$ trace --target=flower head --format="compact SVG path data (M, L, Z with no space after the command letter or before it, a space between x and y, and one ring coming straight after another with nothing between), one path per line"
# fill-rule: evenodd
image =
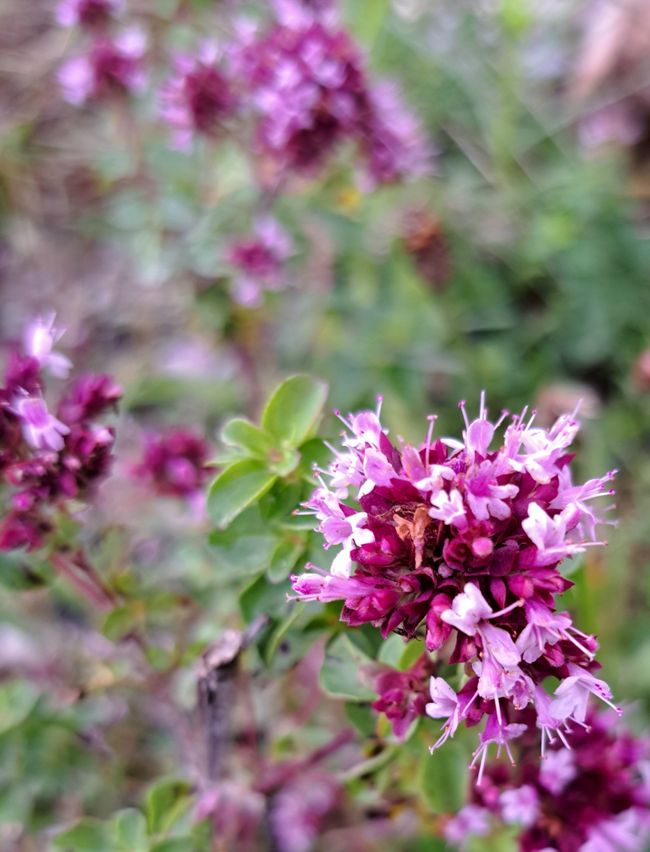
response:
M232 290L234 299L240 304L250 307L256 307L261 303L262 295L265 290L277 290L283 286L283 267L293 250L293 244L289 235L276 219L266 216L255 221L251 236L240 238L233 242L229 251L229 260L236 272L233 278Z
M49 413L45 402L41 397L25 396L18 399L15 403L15 411L22 424L25 440L36 449L49 449L55 451L61 450L64 445L64 436L68 434L70 430L68 426Z
M55 377L66 378L72 366L70 359L66 356L54 351L54 346L65 332L54 327L55 317L53 313L46 318L38 317L28 324L24 334L23 347L26 355L36 360L40 366L49 370Z
M105 25L110 19L123 11L125 4L125 0L60 0L56 9L56 20L59 25L66 27L81 26L90 28Z
M134 475L152 484L157 492L162 495L189 498L199 492L207 477L206 463L209 455L209 446L203 438L191 430L182 428L174 428L165 433L148 436L142 460L134 469Z
M573 484L566 471L571 460L567 450L579 427L574 417L563 416L548 430L534 428L524 413L511 419L500 443L495 439L507 413L492 423L482 398L478 418L469 419L463 403L463 439L433 439L434 417L425 441L420 446L393 445L381 425L379 409L341 418L346 430L328 469L315 471L321 483L305 506L318 517L326 548L339 548L329 572L320 571L292 578L299 599L344 601L341 618L354 626L368 621L387 633L425 637L427 650L437 650L452 663L468 663L473 674L457 695L440 677L432 679L432 700L423 711L433 718L446 718L437 748L465 721L475 723L486 715L487 723L477 755L483 765L490 742L509 751L509 741L523 732L542 733L542 750L548 742L568 743L572 723L583 724L590 694L610 703L611 695L605 683L591 675L597 642L574 627L569 614L556 611L556 597L571 585L558 570L564 558L599 543L593 529L601 521L591 502L607 492L612 473L581 486ZM553 697L542 686L551 676L560 682Z
M374 710L384 713L391 723L395 736L399 738L403 737L414 720L424 715L425 706L430 716L428 708L433 705L427 704L427 681L433 670L433 663L425 653L408 670L401 672L390 670L382 671L375 677L374 687L379 697L373 704ZM455 698L453 691L442 679L431 678L431 696L434 696L434 681L441 680ZM447 705L440 708L442 715L446 716Z
M146 49L146 39L144 33L140 30L133 28L125 31L113 39L103 36L96 39L86 53L68 59L59 69L58 77L65 99L74 105L79 106L91 100L97 100L111 96L129 94L139 90L143 87L146 77L143 59Z
M11 353L5 373L5 386L0 389L0 473L10 490L11 509L0 526L0 551L25 547L29 549L41 546L52 527L48 510L63 507L68 499L87 498L111 468L114 429L93 421L109 406L115 406L122 392L110 376L84 376L76 381L59 402L56 416L50 413L44 396L45 388L42 372L45 368L60 377L66 376L71 364L65 356L52 350L62 334L54 328L54 314L45 319L37 318L28 325L23 336L23 348Z
M276 20L266 32L247 33L233 59L241 89L247 93L249 106L256 117L256 139L261 152L277 170L311 174L318 170L343 142L352 142L366 161L370 183L385 183L421 174L428 169L428 148L419 123L404 107L393 85L383 84L373 88L369 83L361 52L347 32L338 25L330 3L317 0L302 3L295 0L274 0Z
M502 764L485 765L482 784L471 790L471 803L454 818L460 820L467 807L475 808L496 824L500 821L521 826L517 847L524 852L547 852L552 849L564 852L617 852L623 850L642 852L650 839L650 804L644 782L647 770L650 745L647 738L637 738L617 729L613 714L590 712L587 716L588 725L573 732L571 750L564 749L558 741L540 762L533 744L527 743L516 766L507 768ZM468 825L466 831L447 839L457 847L470 837L486 834L480 822L475 825Z
M214 137L222 128L225 120L231 116L236 106L236 101L231 82L225 71L218 66L219 50L212 41L202 45L195 55L177 54L173 61L173 75L164 85L161 91L161 117L172 128L174 144L179 148L188 149L196 133Z

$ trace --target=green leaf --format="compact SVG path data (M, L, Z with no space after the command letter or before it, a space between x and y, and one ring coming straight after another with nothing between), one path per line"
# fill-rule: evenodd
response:
M423 640L413 639L408 642L403 644L403 651L397 667L400 671L404 671L410 668L422 655L426 649Z
M375 733L377 718L369 704L352 702L348 702L345 706L346 716L358 732L365 737L369 737Z
M286 579L304 550L305 544L303 540L297 537L294 537L280 542L275 549L271 558L271 562L267 572L268 578L272 583L276 583Z
M421 757L418 779L420 791L427 804L435 813L452 813L458 811L463 804L467 793L468 775L468 755L460 742L447 742L444 747L437 750L431 754L426 750Z
M147 852L149 846L147 838L147 829L146 820L143 814L137 809L125 809L117 813L114 818L115 835L120 852Z
M280 615L286 611L286 597L291 588L288 582L271 584L264 573L250 583L242 592L239 599L239 604L242 615L246 622L250 623L257 615L262 614L272 616Z
M270 492L261 499L259 507L262 518L274 526L285 525L287 519L294 517L292 513L298 508L303 497L303 485L298 482L278 482ZM314 526L314 516L309 516L312 527Z
M276 479L275 474L269 472L260 462L252 460L244 460L233 464L221 473L213 483L209 490L207 504L208 514L219 529L224 529L245 509L265 494L273 485Z
M345 17L356 37L368 47L372 46L378 35L390 7L390 0L365 0L361 12L358 5L351 0L347 0L345 7Z
M273 442L271 436L245 418L234 418L226 423L221 432L222 441L231 446L239 447L247 451L250 455L262 459L266 457L273 447Z
M182 779L167 778L159 781L147 792L145 808L148 830L151 835L161 834L170 829L174 824L188 809L191 802L191 786Z
M136 627L141 626L144 619L144 607L142 601L132 601L123 605L116 607L106 618L102 627L102 632L106 637L112 641L117 641L133 631Z
M341 633L326 646L326 655L320 674L320 684L324 691L333 697L344 698L350 701L370 701L376 699L376 693L368 686L362 683L360 677L360 670L373 661L351 642L347 634Z
M391 634L383 641L377 657L378 661L394 668L398 668L401 659L404 653L406 643L402 637L397 634Z
M38 689L27 681L13 680L0 685L0 734L12 729L24 721L32 711L40 697L40 693Z
M262 643L263 656L267 666L276 672L284 671L304 657L309 647L319 638L323 635L323 626L318 619L314 619L306 607L293 606L286 617L279 622L271 631L267 640Z
M210 533L209 542L221 572L229 572L239 579L258 574L268 568L273 551L277 544L277 536L270 531L261 517L257 506L252 506L240 514L229 526L227 530L214 530Z
M188 835L184 835L186 836L167 839L157 843L151 846L151 852L195 852L197 848L192 837Z
M30 559L21 551L12 553L0 553L0 584L7 588L17 591L36 588L44 584L44 577L30 565Z
M305 375L297 375L287 379L273 393L264 410L261 421L262 427L275 438L290 447L297 447L310 436L320 416L327 397L328 388L324 382Z
M79 821L76 825L60 834L54 840L54 846L66 852L107 852L115 847L110 839L108 827L105 823L95 819L87 818Z

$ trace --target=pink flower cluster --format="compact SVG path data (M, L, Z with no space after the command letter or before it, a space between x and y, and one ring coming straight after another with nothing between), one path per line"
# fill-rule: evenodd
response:
M147 439L142 460L134 469L134 475L151 484L159 495L186 498L193 498L199 495L208 475L207 463L210 452L209 446L201 436L188 429L177 427L163 434L150 435Z
M66 27L78 26L90 28L100 27L108 23L123 11L125 6L125 0L60 0L55 13L57 24Z
M479 783L490 743L510 754L509 741L535 726L540 730L543 754L548 742L567 741L567 732L585 724L588 698L592 694L611 704L608 684L594 676L597 641L575 629L568 613L556 610L556 597L572 585L558 570L563 559L605 542L597 540L596 527L601 521L591 501L609 493L614 471L580 485L572 483L570 447L580 426L574 415L560 417L550 429L537 428L525 411L511 419L498 446L494 447L496 433L508 416L505 411L496 423L490 421L482 397L479 416L470 421L461 403L465 424L462 439L433 439L433 416L426 441L418 447L392 444L380 422L379 412L365 411L344 419L343 449L330 448L335 456L327 471L317 472L321 483L305 506L317 517L326 548L338 548L329 571L318 569L291 578L298 599L344 602L341 618L352 626L371 622L386 636L394 631L408 638L423 636L428 651L436 651L451 664L464 663L471 676L457 693L442 676L431 678L427 715L445 720L436 749L464 723L470 727L487 717L473 763L480 763ZM534 711L525 724L517 717L525 707ZM553 696L543 682L551 678L558 682Z
M429 167L429 151L421 126L401 104L394 89L385 86L373 87L368 80L362 55L347 32L334 24L330 9L308 8L303 5L286 1L276 3L276 19L265 32L246 30L242 35L240 47L232 51L233 69L248 97L247 101L256 118L256 139L258 148L278 169L313 174L342 142L350 142L358 148L366 161L370 178L377 183L421 175Z
M435 670L435 665L428 654L424 654L406 671L398 671L388 668L374 677L373 686L379 697L372 705L374 710L384 714L391 723L393 732L397 738L403 738L414 721L426 713L426 707L429 699L428 690L429 681Z
M275 218L266 216L255 221L251 236L238 239L232 243L229 253L229 261L235 271L232 286L232 294L235 301L247 307L255 307L260 305L263 292L267 290L277 290L286 282L282 274L284 264L293 251L293 244L290 236Z
M177 54L173 60L174 73L161 89L161 118L172 128L174 144L181 149L189 148L196 133L213 137L223 129L225 121L234 113L237 102L230 79L217 63L220 58L219 50L215 42L205 42L195 55Z
M173 57L171 74L160 90L160 116L171 129L174 145L186 150L198 134L212 138L229 130L230 119L240 118L234 136L246 134L252 126L254 154L262 154L279 175L289 172L314 173L342 142L354 144L366 162L369 182L384 183L421 175L430 168L430 149L420 124L404 106L398 91L391 84L370 84L362 54L347 32L338 25L330 2L302 3L291 0L274 0L271 23L265 29L238 20L235 39L220 48L212 41L202 43L195 53L179 53ZM108 25L124 8L124 0L61 0L55 17L61 26L80 26L89 38L83 50L62 64L57 76L65 98L73 105L138 91L146 81L145 55L147 42L142 31L132 27L113 37Z
M141 90L146 82L146 72L144 61L146 50L146 39L143 32L136 28L128 28L115 37L102 34L93 37L89 46L81 53L66 60L58 70L58 81L65 99L75 106L115 96L122 96Z
M84 375L73 382L60 400L55 414L51 413L45 400L43 372L48 372L58 378L65 378L72 365L66 357L53 349L62 333L55 328L53 315L45 319L37 319L27 327L21 348L11 352L6 369L4 386L0 390L0 475L11 491L11 509L0 525L0 549L6 550L24 547L30 549L40 546L50 528L48 509L63 506L67 500L85 498L109 470L115 430L93 421L118 402L122 392L109 375Z
M613 714L589 712L586 728L574 732L571 750L552 747L540 763L531 752L524 754L518 767L513 770L502 764L494 764L487 767L482 785L473 789L470 802L445 826L446 839L454 846L463 846L471 837L486 836L499 822L521 827L517 845L522 852L643 852L650 841L650 744L646 738L640 739L616 730Z

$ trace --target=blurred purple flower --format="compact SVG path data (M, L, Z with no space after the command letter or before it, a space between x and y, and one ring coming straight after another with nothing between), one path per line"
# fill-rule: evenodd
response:
M403 96L395 84L385 81L369 91L369 118L366 127L361 130L362 147L366 153L368 161L369 188L377 184L391 183L404 179L415 179L432 172L432 149L423 128L413 112L406 107Z
M240 50L233 50L233 66L250 105L258 120L256 131L259 150L270 159L277 169L312 174L320 169L342 142L352 142L366 160L371 184L384 183L410 176L419 176L429 169L428 145L418 122L404 107L396 90L391 84L382 84L373 89L369 84L361 52L347 32L336 24L336 17L329 3L301 3L288 0L275 0L276 21L269 30L260 34L242 29Z
M55 314L51 313L46 319L39 317L32 321L25 330L23 344L24 351L27 356L35 359L42 368L48 369L51 374L59 378L66 378L72 366L70 359L63 355L54 351L54 347L65 331L54 327Z
M462 847L465 841L470 837L483 836L489 833L491 826L490 811L485 808L472 804L468 804L451 819L446 823L444 831L445 837L448 842Z
M526 828L535 822L539 814L539 798L535 787L527 784L519 788L504 791L499 798L502 818L506 823L520 825Z
M70 27L79 25L85 27L95 27L107 23L110 19L123 11L125 7L125 0L60 0L55 13L57 23L61 26Z
M294 250L290 236L274 218L267 216L256 220L251 237L239 239L232 243L229 252L229 261L237 271L232 282L233 298L239 303L248 307L254 307L260 304L264 290L278 290L284 285L283 274L284 263Z
M60 375L72 366L66 357L52 351L61 334L54 329L53 316L47 320L37 319L30 323L23 336L23 351L12 351L5 372L5 386L0 389L0 472L10 489L11 510L0 527L0 549L33 548L41 545L52 526L45 516L47 508L62 507L67 499L87 497L110 469L114 436L112 429L92 421L109 406L114 407L122 391L109 376L86 376L77 380L58 405L57 416L50 414L43 395L44 389L41 368L46 367Z
M505 822L522 826L517 845L521 852L642 852L650 839L650 791L645 780L648 776L650 745L647 738L637 738L616 729L613 714L591 712L586 719L588 724L572 732L570 752L555 745L541 762L533 747L527 747L518 765L508 769L502 764L487 765L482 785L472 788L470 804L453 819L459 830L446 838L451 843L460 847L472 837L486 834L482 822L463 821L463 815L468 807Z
M414 720L426 714L424 709L430 707L427 703L428 695L428 681L441 680L430 677L435 667L428 655L424 654L406 671L385 670L375 676L373 686L379 697L372 705L376 711L384 713L390 722L395 736L401 739L406 733Z
M115 408L123 393L122 389L109 374L89 374L78 377L61 401L58 410L58 416L68 424L75 424L94 419L111 408Z
M163 85L160 93L162 118L172 129L174 144L184 150L189 148L196 133L213 136L223 127L224 120L233 114L236 104L231 82L225 72L218 67L219 51L215 43L206 41L195 56L180 54L175 56L173 62L174 75Z
M97 38L86 53L69 59L58 70L58 80L64 96L71 104L79 106L90 100L97 100L117 94L121 95L136 92L142 88L147 78L143 60L146 50L146 37L140 29L133 28L126 30L114 39L103 37Z
M14 409L21 422L25 439L34 449L48 449L57 452L63 448L65 435L69 434L70 428L49 413L45 401L39 397L25 396L15 400Z
M334 777L326 773L314 771L310 773L304 773L281 788L272 800L270 816L273 835L280 852L309 852L322 832L325 821L338 805L342 793L340 785Z
M163 434L149 435L146 440L142 461L134 467L133 472L135 476L152 485L157 493L166 496L190 498L200 491L208 475L206 464L211 449L203 438L191 430L183 428L175 428Z

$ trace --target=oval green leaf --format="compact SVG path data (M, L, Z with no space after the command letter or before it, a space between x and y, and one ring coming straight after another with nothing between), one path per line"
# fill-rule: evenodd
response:
M271 436L245 418L233 418L226 423L221 432L221 437L224 443L230 446L238 447L259 458L265 458L274 446Z
M320 416L327 397L328 388L325 382L306 375L296 375L287 379L275 390L264 409L261 422L262 427L276 439L292 447L297 447L310 436Z
M320 674L320 683L325 692L334 697L344 698L350 701L370 701L377 698L376 693L361 681L361 668L365 665L371 664L372 660L355 645L346 634L341 633L332 640L327 646L325 659Z
M273 485L276 479L276 475L268 471L260 462L252 460L242 460L233 464L221 473L213 483L208 492L207 507L209 516L219 529L224 529L245 509L265 494Z

